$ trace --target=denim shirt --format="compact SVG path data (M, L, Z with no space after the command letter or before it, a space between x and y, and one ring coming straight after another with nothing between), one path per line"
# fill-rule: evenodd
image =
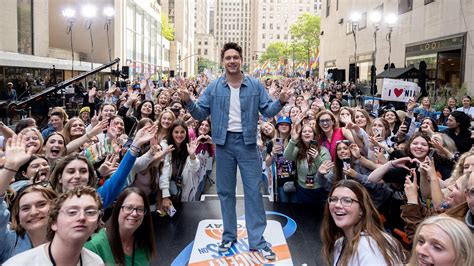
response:
M215 144L220 145L225 145L229 119L230 97L230 89L225 74L207 86L204 92L196 102L190 100L186 103L186 107L194 118L201 121L211 115L212 121L212 138ZM274 116L280 111L283 106L278 99L273 102L261 83L255 78L245 75L240 88L240 95L242 130L245 145L255 144L257 136L257 128L259 117L259 112L268 117Z

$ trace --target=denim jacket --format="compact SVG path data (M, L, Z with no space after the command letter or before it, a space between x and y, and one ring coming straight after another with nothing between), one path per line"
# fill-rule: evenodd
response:
M194 118L198 120L203 120L211 114L212 122L212 138L215 144L220 145L225 145L229 119L230 97L230 89L225 74L207 86L204 92L196 102L190 100L186 103L186 107ZM242 130L245 145L255 144L257 136L257 128L259 117L259 112L268 117L274 116L280 111L283 106L278 99L273 102L263 86L258 80L252 77L245 75L240 88L240 95Z

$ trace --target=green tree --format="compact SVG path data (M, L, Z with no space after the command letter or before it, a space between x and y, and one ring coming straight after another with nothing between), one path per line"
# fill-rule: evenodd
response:
M296 43L302 46L306 52L306 62L309 63L310 57L310 53L316 51L319 46L320 40L319 41L320 33L320 17L309 13L304 13L299 16L297 20L294 24L290 26L290 31L292 35L296 38Z
M219 64L215 62L205 58L199 57L198 60L198 73L201 73L206 69L214 70L217 69L218 65Z
M162 31L162 36L168 40L171 41L173 41L175 37L174 34L174 30L170 25L168 19L168 17L164 14L163 13L161 17Z
M286 43L282 42L274 42L269 44L264 53L262 54L261 55L259 59L259 63L269 62L273 64L277 64L280 60L281 58L285 58L286 53L287 55L287 50Z

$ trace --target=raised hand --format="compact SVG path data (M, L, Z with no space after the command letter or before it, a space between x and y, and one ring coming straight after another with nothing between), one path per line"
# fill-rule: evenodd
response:
M98 171L101 176L102 177L106 177L110 176L117 170L118 166L117 162L118 158L118 154L117 156L116 153L108 153L105 160L98 169Z
M292 82L287 86L284 86L280 93L280 102L285 103L288 101L293 94L294 92L294 87L298 82L298 80L296 80Z
M410 175L405 176L405 181L404 190L407 197L407 202L410 203L418 203L418 194L417 177L416 173L414 169L410 170ZM411 178L413 178L413 181L411 181Z
M99 134L105 130L108 126L108 122L107 120L103 120L98 123L98 124L94 126L90 132L91 137L92 136L95 136Z
M155 124L151 125L148 125L140 129L136 134L134 140L132 144L133 145L137 147L141 147L144 144L150 141L156 134L158 126Z
M32 149L26 149L26 143L24 135L20 133L20 134L13 136L7 140L5 148L5 168L13 170L17 170L25 163L30 159L33 153Z
M351 154L354 158L359 158L361 157L360 150L359 146L357 144L353 143L352 142L349 147Z
M191 157L196 155L195 154L195 153L198 146L198 142L196 138L195 140L191 140L188 144L187 142L187 149L188 153Z
M309 149L307 154L310 159L312 159L316 158L319 154L318 150L314 148L311 148Z
M91 126L93 127L98 124L99 120L99 119L101 116L101 111L99 111L98 115L96 110L95 109L93 117L91 119Z
M302 127L301 123L297 123L299 124L294 124L291 130L291 139L295 140L293 141L298 141L300 133L301 133Z
M416 102L415 102L414 98L413 98L409 100L407 104L407 111L409 112L413 111L416 106Z
M334 165L335 164L331 161L329 160L325 160L320 166L318 170L319 173L324 175L326 174L333 169Z

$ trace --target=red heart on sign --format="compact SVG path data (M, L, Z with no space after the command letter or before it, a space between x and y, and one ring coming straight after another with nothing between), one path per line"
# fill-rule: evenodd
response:
M403 94L404 89L400 88L401 89L395 88L394 91L395 95L398 97Z

